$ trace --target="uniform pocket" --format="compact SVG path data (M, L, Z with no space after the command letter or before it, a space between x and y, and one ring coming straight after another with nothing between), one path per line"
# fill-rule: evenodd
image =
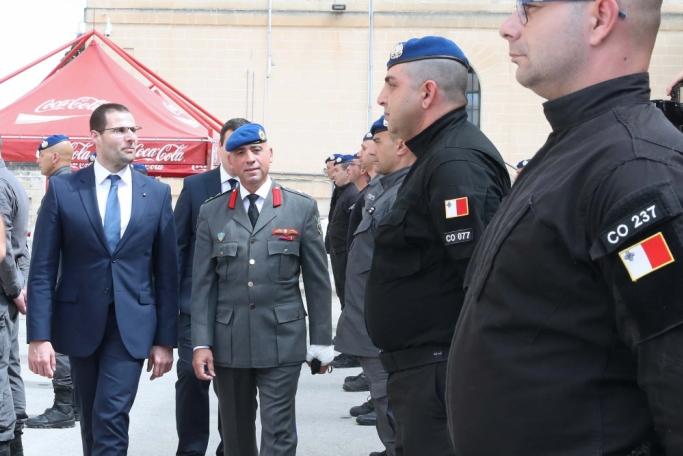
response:
M278 361L281 364L300 362L305 358L306 348L306 328L305 319L306 313L303 307L299 303L291 305L276 306L274 310L277 323L276 335L277 339Z
M227 280L230 265L237 256L238 250L238 246L237 242L222 242L213 244L212 257L216 262L216 273L221 279Z
M276 282L287 282L298 279L298 275L300 268L300 241L296 240L292 241L274 240L268 240L268 271L270 279Z

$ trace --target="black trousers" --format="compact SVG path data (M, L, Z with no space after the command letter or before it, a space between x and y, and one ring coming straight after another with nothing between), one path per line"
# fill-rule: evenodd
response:
M342 310L345 304L344 297L345 284L347 260L347 253L344 252L335 254L335 253L330 254L330 257L336 293L340 301Z
M389 406L393 412L396 423L396 438L395 447L397 456L456 456L448 433L445 403L445 392L446 362L444 361L390 373L388 383Z
M191 320L189 315L181 313L178 319L178 343L177 380L175 386L176 412L176 426L178 437L178 444L176 456L204 456L206 452L210 435L210 416L209 397L210 381L203 381L196 378L192 365L193 348L191 341ZM223 455L223 445L221 439L216 450L216 455ZM221 434L221 422L219 413L218 422L219 437Z

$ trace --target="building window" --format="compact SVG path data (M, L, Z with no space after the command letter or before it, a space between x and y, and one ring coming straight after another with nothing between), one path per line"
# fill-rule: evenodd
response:
M480 128L480 121L481 91L479 81L475 71L470 67L468 75L468 81L466 95L468 103L467 108L468 120L478 127Z

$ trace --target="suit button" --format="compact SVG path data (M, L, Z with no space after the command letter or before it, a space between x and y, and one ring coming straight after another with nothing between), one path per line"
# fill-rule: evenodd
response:
M251 281L248 282L248 287L252 288L254 285L255 284Z
M115 259L112 260L112 263L116 263L117 261L116 257Z
M252 243L252 244L256 242L256 239L254 238L250 238L250 243Z
M288 253L288 248L285 248L283 251L286 253L287 251Z
M249 306L250 309L255 309L255 305L254 303L250 303Z
M250 259L249 262L250 265L254 265L255 264L255 260L254 259Z

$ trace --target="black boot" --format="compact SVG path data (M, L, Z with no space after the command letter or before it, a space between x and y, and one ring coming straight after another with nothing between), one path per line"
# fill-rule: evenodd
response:
M72 391L68 389L61 389L55 389L55 400L53 406L45 410L44 414L29 418L26 423L26 427L31 428L55 429L60 428L69 428L74 427L75 423L73 404L73 398Z
M22 440L21 434L15 434L14 439L10 441L9 446L11 456L24 456Z

